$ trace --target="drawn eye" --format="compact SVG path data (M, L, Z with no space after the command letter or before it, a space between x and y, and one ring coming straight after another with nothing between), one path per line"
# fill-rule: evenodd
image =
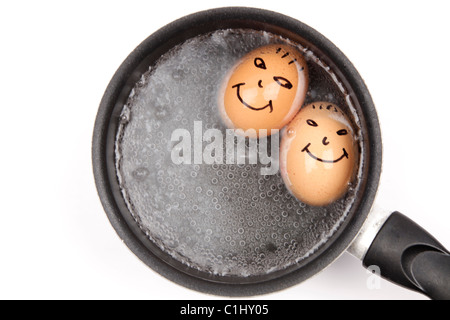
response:
M318 125L314 120L308 119L307 122L308 125L315 127L319 126Z
M343 135L347 135L348 133L346 129L342 129L338 131L337 130L337 134L341 136Z
M273 79L281 86L285 88L290 89L293 87L290 81L282 77L276 77L276 75Z
M260 58L255 58L254 63L257 68L260 68L265 70L266 68L266 66L264 60Z

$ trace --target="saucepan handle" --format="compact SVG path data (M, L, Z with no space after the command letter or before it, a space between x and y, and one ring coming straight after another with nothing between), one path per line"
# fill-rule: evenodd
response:
M379 231L366 253L363 259L363 265L366 267L376 266L378 267L382 277L408 288L423 293L432 299L441 300L450 300L450 254L439 242L421 227L411 220L399 212L394 212L389 217Z

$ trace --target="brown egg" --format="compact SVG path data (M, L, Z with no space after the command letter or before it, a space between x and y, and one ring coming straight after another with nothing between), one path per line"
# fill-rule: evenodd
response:
M293 195L305 203L315 206L325 206L340 198L347 191L359 159L351 123L338 106L325 102L316 102L304 107L286 128L282 135L280 158L280 166L281 174L286 185Z
M259 129L267 129L267 135L271 134L272 129L280 129L288 123L297 113L304 101L308 85L307 65L301 53L295 48L291 46L277 44L264 46L254 50L243 57L230 72L226 78L219 99L219 104L223 118L228 127L243 130L254 129L257 136L265 136L264 132L259 133ZM254 132L248 131L246 136L254 136Z

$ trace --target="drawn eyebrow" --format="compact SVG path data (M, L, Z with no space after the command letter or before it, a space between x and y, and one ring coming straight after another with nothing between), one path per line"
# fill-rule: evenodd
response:
M296 59L293 60L288 63L289 65L295 62L296 61L298 60Z
M340 111L334 106L330 104L325 108L329 111L333 111L337 113ZM323 105L322 104L318 106L320 110L324 109ZM315 109L316 109L316 105L312 104L312 108ZM342 111L340 112L343 114L345 114Z
M284 58L288 56L289 54L289 52L285 53L281 58Z
M276 51L277 55L281 50L281 48L278 48Z

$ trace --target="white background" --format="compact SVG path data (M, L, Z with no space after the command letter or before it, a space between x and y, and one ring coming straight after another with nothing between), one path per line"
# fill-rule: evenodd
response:
M302 1L187 1L129 1L3 1L0 5L0 81L1 107L0 130L1 135L0 284L0 299L224 299L191 291L166 280L144 265L119 239L106 217L96 193L91 166L91 138L98 105L112 75L129 53L145 38L162 26L186 14L214 7L243 5L270 9L293 17L313 27L337 45L354 64L365 80L379 112L384 144L384 169L377 204L385 208L401 211L423 226L446 246L450 248L450 185L450 39L448 35L450 25L448 1ZM346 253L330 267L306 282L280 292L257 298L276 299L425 299L422 295L404 289L383 280L380 289L370 290L365 286L369 276L356 259Z

